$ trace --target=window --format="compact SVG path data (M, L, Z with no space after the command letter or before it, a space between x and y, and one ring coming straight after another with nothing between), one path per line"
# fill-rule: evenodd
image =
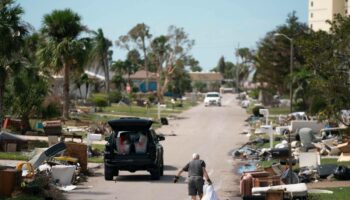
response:
M311 1L311 7L313 7L313 1Z
M345 13L346 14L348 14L348 10L346 8Z
M311 25L310 23L310 29L314 28L313 27L312 23Z
M313 13L312 14L311 12L310 17L313 18Z

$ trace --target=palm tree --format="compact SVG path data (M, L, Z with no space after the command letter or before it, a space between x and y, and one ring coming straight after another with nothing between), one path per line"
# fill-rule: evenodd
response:
M21 66L20 63L22 56L20 53L20 51L24 45L24 37L27 33L27 25L20 19L23 13L23 9L19 6L14 4L14 0L2 0L0 3L0 128L2 123L2 119L4 115L4 98L5 88L6 82L12 73L16 73Z
M72 69L83 66L82 62L85 49L85 43L82 39L78 39L78 37L85 29L80 20L81 20L80 16L69 9L63 10L55 10L50 14L44 16L42 31L43 35L45 36L46 42L38 52L40 63L43 67L48 67L55 72L63 72L64 79L63 92L63 119L69 119L69 114L70 98L69 94L70 78L70 74Z
M105 78L106 93L109 94L110 90L109 75L109 59L111 56L111 51L108 49L112 46L112 42L106 38L105 37L103 32L102 29L98 29L97 32L93 31L93 35L94 35L92 43L92 48L90 54L90 58L93 65L96 69L102 68L104 72Z

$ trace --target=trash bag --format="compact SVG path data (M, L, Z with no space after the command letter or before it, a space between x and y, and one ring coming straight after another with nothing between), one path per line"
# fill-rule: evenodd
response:
M216 194L214 189L213 185L205 185L204 184L203 189L204 194L201 200L219 200L219 199Z
M339 166L335 169L334 173L334 177L337 179L342 180L350 180L350 169L347 167L343 166Z

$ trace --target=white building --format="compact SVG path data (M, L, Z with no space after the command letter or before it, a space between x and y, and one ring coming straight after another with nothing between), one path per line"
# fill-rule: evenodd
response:
M309 0L308 3L308 8L309 6L308 13L308 21L309 27L315 31L321 30L328 31L329 31L330 25L325 21L329 20L331 21L334 19L334 15L339 14L344 15L342 16L350 14L350 5L349 0Z

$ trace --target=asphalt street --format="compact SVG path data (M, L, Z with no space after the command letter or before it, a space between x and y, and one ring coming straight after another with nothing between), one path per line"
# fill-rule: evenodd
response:
M77 200L103 200L107 199L112 200L156 200L160 199L173 200L184 200L189 199L187 194L186 173L183 174L179 182L175 184L171 181L177 171L190 161L193 153L199 153L202 159L206 162L209 175L220 199L223 200L241 199L237 197L239 187L238 182L240 177L235 172L235 162L232 158L231 154L232 150L238 147L249 139L245 136L240 134L244 128L244 121L247 117L246 112L237 105L234 94L223 94L222 107L205 107L201 104L181 114L175 119L169 121L169 126L164 126L157 131L166 135L166 140L162 142L165 151L164 156L165 171L163 177L158 181L150 180L149 172L143 171L133 173L121 171L115 181L105 181L103 175L103 169L99 169L94 177L90 177L84 184L84 189L77 189L67 193L67 198Z

